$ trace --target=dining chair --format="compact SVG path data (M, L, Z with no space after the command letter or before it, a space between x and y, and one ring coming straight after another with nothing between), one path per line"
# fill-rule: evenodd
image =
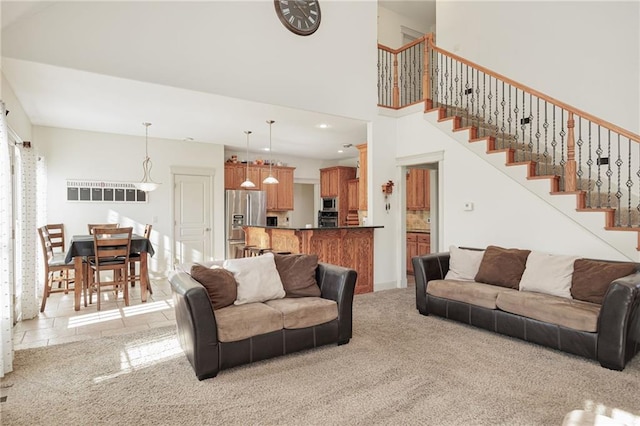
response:
M60 223L58 224L47 224L46 226L52 245L54 252L58 251L62 253L66 253L64 224Z
M38 228L44 260L45 272L44 287L40 312L44 312L47 300L50 294L60 292L68 293L69 289L69 284L74 283L74 278L71 277L70 272L74 270L74 264L65 262L65 253L54 253L53 248L53 244L46 225ZM53 287L55 283L59 284L57 289Z
M129 263L130 267L129 276L132 288L136 286L135 285L136 281L141 281L141 273L142 275L141 266L141 253L131 253L129 259ZM149 239L151 235L152 225L146 223L143 236L147 239ZM153 294L150 281L148 279L148 290L150 294ZM136 265L140 265L138 267L138 274L136 274Z
M129 256L131 243L132 227L117 228L113 227L109 228L105 228L93 227L94 251L95 256L89 259L88 266L90 269L88 276L89 303L92 303L92 296L95 291L97 294L97 310L101 310L101 288L107 286L113 287L116 292L116 298L120 289L122 289L125 305L129 307L129 296L128 289L129 283L128 272ZM100 273L105 271L113 271L113 281L104 281Z
M88 231L90 235L93 235L93 232L94 228L108 228L110 229L115 228L119 228L119 224L117 223L104 223L102 224L88 224Z

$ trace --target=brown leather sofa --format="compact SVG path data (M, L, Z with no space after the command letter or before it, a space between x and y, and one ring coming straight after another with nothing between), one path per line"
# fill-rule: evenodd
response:
M412 258L416 283L416 307L421 314L428 315L433 314L502 334L581 356L596 360L604 367L615 370L623 370L626 364L640 349L640 272L613 281L606 294L598 315L596 332L586 332L514 314L497 308L493 309L429 294L428 287L430 280L444 280L449 269L450 253L444 252Z
M248 337L237 341L220 341L216 317L207 292L203 286L182 269L171 272L169 278L172 289L177 326L177 330L180 343L199 380L215 377L221 370L327 344L336 344L340 345L348 343L352 335L352 304L357 274L355 270L333 265L319 263L316 272L316 279L321 292L321 298L334 301L337 305L337 318L324 323L302 328L287 328L284 324L282 329ZM289 298L279 299L286 302ZM300 304L293 298L293 302Z

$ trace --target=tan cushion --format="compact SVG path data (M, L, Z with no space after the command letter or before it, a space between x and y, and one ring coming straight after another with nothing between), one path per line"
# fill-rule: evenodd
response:
M505 292L499 294L496 301L497 307L503 311L576 330L588 332L596 332L598 318L600 310L600 305L592 303L534 292Z
M281 312L270 307L263 303L248 303L250 304L232 305L218 310L214 310L217 326L218 340L222 342L231 342L245 339L254 336L283 329L283 321Z
M527 256L526 267L519 284L520 291L530 291L568 298L571 298L570 288L572 280L574 261L579 258L575 256L557 255L533 251Z
M520 280L525 269L526 263L530 250L510 249L494 246L488 246L484 253L478 272L475 277L475 281L509 288L518 289Z
M601 261L585 259L577 259L574 264L574 269L571 287L571 294L573 298L593 303L602 304L605 295L612 281L619 278L629 275L635 272L637 268L637 264L631 263L622 263Z
M234 303L237 305L256 302L262 302L273 299L281 298L285 296L285 292L279 275L276 268L273 253L266 253L260 256L225 260L223 264L224 268L232 272L238 284L237 289L237 298Z
M280 276L287 297L319 297L321 292L316 281L315 275L318 264L318 255L299 254L283 255L275 254L274 258L277 270Z
M220 267L208 268L202 265L194 264L191 268L190 274L193 278L204 286L207 291L210 300L214 309L219 309L233 304L237 296L237 284L232 273Z
M427 289L427 293L431 295L466 303L490 309L496 309L496 299L499 293L504 292L518 292L515 290L487 284L464 281L450 280L434 280L428 282Z
M264 303L282 313L283 318L284 328L289 329L295 329L313 326L328 322L338 318L338 311L336 301L315 297L305 297L303 298L287 298L268 301Z
M449 269L445 277L446 280L474 281L478 271L484 255L484 250L474 250L459 248L455 246L451 245L449 249L450 256Z

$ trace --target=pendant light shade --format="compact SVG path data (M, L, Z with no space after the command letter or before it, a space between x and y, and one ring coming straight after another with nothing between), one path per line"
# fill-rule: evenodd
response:
M269 164L269 173L268 177L263 180L263 184L277 184L280 182L273 176L272 171L272 165L273 161L274 160L270 159ZM272 150L272 137L271 132L272 124L275 122L272 120L268 120L266 121L269 125L269 151L271 154Z
M246 168L245 181L241 183L240 187L249 189L250 188L255 188L256 186L249 178L249 136L252 132L247 130L247 131L243 132L247 135L246 152Z
M143 191L148 192L156 190L160 184L153 181L151 177L152 162L148 154L148 129L151 123L146 122L142 123L145 127L145 158L143 162L143 177L142 181L137 184L136 188Z

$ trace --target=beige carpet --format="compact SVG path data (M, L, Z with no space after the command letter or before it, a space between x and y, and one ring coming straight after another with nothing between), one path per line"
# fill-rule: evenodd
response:
M354 304L354 336L349 344L338 347L334 345L224 371L215 378L199 382L179 348L172 328L163 328L121 336L16 352L14 371L4 379L1 391L8 399L1 404L1 425L125 425L319 424L326 425L348 424L495 425L559 425L567 412L576 409L599 410L608 414L615 408L640 423L640 357L636 357L622 373L606 370L594 362L435 317L420 316L415 309L415 297L412 288L356 296Z

